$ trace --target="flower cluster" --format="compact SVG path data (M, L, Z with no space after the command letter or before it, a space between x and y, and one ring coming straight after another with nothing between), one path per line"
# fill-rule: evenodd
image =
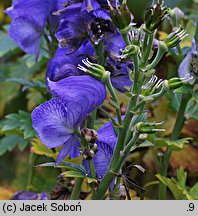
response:
M106 97L106 89L104 83L88 75L86 71L92 63L101 65L110 76L112 85L119 91L124 92L128 91L128 87L133 84L129 77L128 69L133 69L133 65L131 60L121 59L122 50L127 46L113 21L109 13L109 7L113 10L119 11L119 2L115 0L108 1L104 0L44 0L41 2L37 0L20 0L13 2L12 6L5 11L13 19L8 33L25 52L39 56L40 46L43 37L48 38L48 42L53 43L58 45L54 56L48 63L46 74L46 83L53 98L37 107L32 111L32 124L39 137L43 144L50 148L62 147L56 159L57 164L63 160L68 155L73 158L80 156L82 147L79 137L80 131L84 127L86 119L92 111L102 104ZM117 137L110 122L102 126L98 131L98 138L96 141L98 151L93 160L98 178L102 178L106 171L110 162L116 142ZM127 26L132 20L131 14L127 20ZM123 9L126 13L127 7L125 2ZM97 53L100 48L100 55ZM51 33L55 35L53 39ZM88 63L83 59L87 59Z

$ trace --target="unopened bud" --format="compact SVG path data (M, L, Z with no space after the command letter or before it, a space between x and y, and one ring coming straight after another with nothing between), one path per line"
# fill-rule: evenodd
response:
M82 59L82 63L86 66L85 67L79 64L78 65L78 69L83 71L83 72L87 73L92 76L96 78L102 80L100 81L104 81L110 76L110 72L105 70L105 68L98 64L92 63L88 60L88 58L87 58L83 60Z
M194 78L192 77L185 77L183 78L175 77L168 80L165 80L164 84L166 88L172 90L176 89L180 87L188 82Z
M124 31L130 30L130 25L132 21L132 14L130 12L126 3L126 1L123 1L121 5L118 7L114 8L111 4L109 0L107 0L109 7L109 13L112 20L114 24L119 30Z
M85 160L91 160L95 155L94 151L92 150L85 149L83 153L83 156Z
M163 21L169 13L169 11L168 7L161 7L163 6L159 3L158 3L149 8L146 13L145 18L145 28L144 30L149 33L151 33L155 31Z
M86 128L84 128L81 130L81 134L84 136L85 140L91 143L94 143L98 138L98 136L97 131L96 131L92 129Z
M186 34L185 30L184 30L180 27L178 28L167 36L164 40L163 42L167 45L168 48L172 48L176 46L187 36L189 35L187 34Z
M94 151L95 155L98 151L98 145L96 143L92 143L91 145L90 143L90 149Z
M164 122L157 123L153 122L155 123L149 122L139 122L136 126L136 130L140 133L144 133L151 134L157 132L163 132L166 130L162 129L157 128L157 126L162 124Z
M119 57L122 59L129 59L133 58L133 56L137 54L139 49L138 46L134 45L128 45L128 47L127 45L123 51L122 49L122 55Z

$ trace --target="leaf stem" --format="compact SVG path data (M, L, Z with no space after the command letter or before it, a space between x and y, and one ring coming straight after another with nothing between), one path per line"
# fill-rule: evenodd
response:
M37 156L37 155L32 152L31 152L29 156L29 160L28 177L26 189L29 191L32 190L32 184L34 173L34 167L33 167L35 163Z

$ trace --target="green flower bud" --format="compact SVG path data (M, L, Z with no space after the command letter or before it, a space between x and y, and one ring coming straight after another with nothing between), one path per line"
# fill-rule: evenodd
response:
M153 33L159 26L163 21L169 13L169 11L168 7L162 7L161 3L156 3L158 4L155 4L148 9L145 16L145 26L144 30L149 33Z
M194 78L192 77L185 77L183 78L175 77L168 80L165 80L164 84L167 89L173 90L178 88L190 81L190 80Z
M157 126L162 124L164 122L157 123L153 122L155 123L147 122L139 122L136 126L136 130L140 133L147 134L151 134L157 132L163 132L166 130L162 129L158 129Z
M98 151L98 145L95 143L91 143L90 145L90 149L94 151L95 155Z
M114 24L119 30L124 31L129 31L130 29L130 25L132 21L132 14L130 12L126 3L126 1L122 1L124 2L118 7L114 8L111 4L109 0L108 1L109 9L109 13L112 20Z
M105 82L106 78L107 80L110 75L110 72L105 70L105 68L98 64L92 63L88 60L88 58L87 58L83 60L82 59L83 64L88 68L86 68L83 66L79 64L77 68L94 77L101 80L101 81Z
M185 30L184 30L180 27L178 28L167 36L164 40L163 42L167 45L168 48L172 48L176 46L187 36L189 35L187 34L186 34Z
M119 57L122 59L130 59L134 57L134 55L136 55L138 53L139 49L139 47L135 45L128 45L128 47L127 45L123 51L122 49L122 55Z

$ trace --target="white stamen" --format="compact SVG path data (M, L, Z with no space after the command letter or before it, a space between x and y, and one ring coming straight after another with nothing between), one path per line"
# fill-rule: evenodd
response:
M77 68L85 72L89 71L84 67L82 65L78 64Z

